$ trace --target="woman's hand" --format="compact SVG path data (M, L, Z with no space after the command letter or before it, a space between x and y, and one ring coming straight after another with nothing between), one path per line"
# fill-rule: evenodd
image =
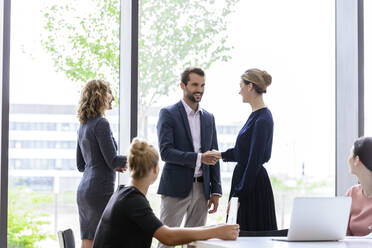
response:
M238 238L240 229L238 224L231 225L225 224L217 226L214 227L216 232L216 238L218 238L224 240L235 240Z
M121 168L117 168L114 170L120 173L122 173L126 171L128 167L128 161L125 165L125 167Z
M125 172L127 169L128 168L116 168L115 171L121 173Z

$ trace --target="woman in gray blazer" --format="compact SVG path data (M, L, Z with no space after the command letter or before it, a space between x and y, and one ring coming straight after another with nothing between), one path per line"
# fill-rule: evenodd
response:
M109 83L102 80L91 80L85 86L82 91L78 111L78 116L80 124L78 135L76 161L78 170L84 173L77 192L77 200L79 215L82 244L82 248L91 248L98 223L107 203L114 191L115 171L123 172L126 168L126 156L117 155L117 144L112 135L109 123L106 118L103 117L106 110L111 109L111 105L114 99L110 89Z

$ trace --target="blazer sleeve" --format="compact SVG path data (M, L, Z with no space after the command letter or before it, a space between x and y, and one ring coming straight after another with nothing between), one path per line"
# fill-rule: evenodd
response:
M84 172L85 168L85 164L86 164L82 155L81 149L78 141L77 143L76 154L76 158L77 168L80 172Z
M225 151L226 152L221 152L221 156L223 161L226 162L237 162L235 157L234 154L234 148L231 148Z
M237 195L238 197L243 196L248 193L253 191L256 183L256 177L257 173L262 166L264 162L264 155L266 150L267 142L269 138L272 133L272 128L273 130L272 124L265 119L258 119L255 124L252 136L252 142L250 146L248 161L243 174L241 180L237 185L235 189L234 195Z
M194 169L196 165L197 153L193 152L187 152L180 150L175 147L174 136L174 131L175 133L172 117L167 109L163 108L159 114L159 119L157 125L157 130L160 154L163 161L166 162L183 166Z
M113 139L109 123L105 118L101 118L97 123L94 130L97 141L102 154L105 161L108 166L112 169L121 168L125 167L126 162L127 160L126 156L118 155L117 154L117 150L115 140Z
M211 194L221 194L222 196L222 191L220 173L220 164L218 161L216 164L212 166L208 166L208 167L210 170ZM213 134L212 141L212 149L218 150L218 144L216 130L215 121L213 116L212 115L213 121L213 131L212 136Z

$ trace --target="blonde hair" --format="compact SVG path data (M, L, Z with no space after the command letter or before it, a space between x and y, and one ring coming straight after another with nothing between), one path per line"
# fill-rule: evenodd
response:
M136 138L132 141L128 158L129 167L131 172L132 179L140 179L146 176L150 170L154 168L158 163L159 159L159 155L155 148L151 145L149 145L146 141L142 141Z
M272 79L271 75L266 72L266 71L253 68L254 69L249 69L245 71L241 78L245 84L253 83L256 92L260 94L265 93L268 86L271 85Z
M82 124L86 123L87 120L91 118L95 118L98 116L103 116L105 111L105 110L109 109L111 97L111 92L109 83L103 80L96 79L88 82L82 90L78 109L77 113L79 121Z

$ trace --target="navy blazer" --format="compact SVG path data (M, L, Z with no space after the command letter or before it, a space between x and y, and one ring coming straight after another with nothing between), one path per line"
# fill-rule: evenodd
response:
M186 112L181 100L179 102L171 106L161 109L157 126L157 130L160 153L162 159L165 163L161 177L158 190L158 194L174 197L184 198L188 196L192 188L194 173L196 165L197 154L194 150L190 128ZM218 150L216 130L214 116L203 109L200 113L201 135L201 153L214 149ZM206 165L202 163L201 167L204 181L203 182L204 194L207 200L212 193L222 194L220 175L220 166L218 161L215 165Z

